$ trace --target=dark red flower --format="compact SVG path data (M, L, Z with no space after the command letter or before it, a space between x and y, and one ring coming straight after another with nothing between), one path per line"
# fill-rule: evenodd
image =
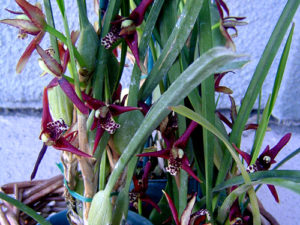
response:
M40 163L46 151L48 146L53 146L55 149L70 152L79 156L88 157L92 157L86 153L81 151L72 145L71 143L77 135L77 131L69 132L68 134L68 128L64 121L61 119L53 121L52 117L50 113L48 98L48 87L45 87L43 95L43 108L41 128L41 133L39 138L44 142L43 146L40 152L31 176L31 179L34 179Z
M230 128L232 128L234 123L237 116L237 109L234 98L233 97L229 95L230 100L231 104L231 110L230 112L231 122L220 112L217 111L216 113L219 118ZM258 128L258 124L249 123L251 124L246 124L244 130L256 129Z
M15 0L18 5L22 8L23 12L16 12L11 10L7 10L11 13L17 15L17 18L13 19L6 19L0 20L0 22L13 26L19 29L19 38L23 39L27 37L27 34L35 36L34 38L27 47L25 51L20 58L17 65L16 69L17 73L21 72L25 66L36 46L40 43L43 38L45 33L44 28L46 24L45 16L40 8L31 4L24 0Z
M235 49L234 42L233 44L232 37L236 37L238 34L238 30L237 32L236 26L246 25L247 23L243 21L246 17L235 17L229 16L229 10L226 4L223 0L216 0L216 5L219 12L220 18L220 30L223 36L225 37L227 46L232 48ZM232 35L229 34L228 31L230 29L234 30L235 33ZM224 10L227 15L227 17L224 17Z
M130 191L129 196L130 200L130 204L137 208L138 200L139 199L143 202L147 203L151 205L159 212L161 212L160 208L159 207L146 193L146 192L148 188L148 178L151 167L151 163L152 162L148 161L144 169L144 173L143 174L142 179L137 179L137 177L135 176L133 176L133 180L134 188Z
M142 0L138 7L134 9L128 17L124 17L118 16L116 21L112 21L112 27L110 31L105 37L101 39L101 44L107 49L111 48L116 41L120 38L124 38L126 42L133 54L136 60L138 66L140 67L139 53L138 46L138 35L136 29L143 21L144 19L145 13L148 7L153 1L154 0Z
M248 173L252 173L258 171L264 171L269 169L272 164L276 163L275 158L282 148L287 144L291 137L291 133L289 133L282 137L281 139L274 147L270 149L269 144L257 159L254 164L250 165L251 161L251 155L239 149L233 143L233 146L240 155L241 155L248 165L247 170ZM277 192L274 186L272 185L267 185L271 192L277 202L279 202L279 200Z
M93 130L97 128L93 152L94 153L103 134L105 130L106 131L111 134L113 134L120 126L120 125L116 123L113 117L129 111L138 110L140 109L136 107L135 107L116 105L118 104L108 104L99 100L93 98L88 95L83 93L82 96L83 96L83 100L86 101L88 107L91 109L95 110L94 120L92 126L91 125L91 130Z
M210 216L208 211L206 209L202 209L194 213L192 213L194 205L196 201L196 198L197 194L194 194L192 198L188 203L183 212L179 220L178 213L174 204L171 198L167 193L163 191L164 195L165 195L169 205L170 209L172 213L173 218L176 224L177 225L198 225L205 221L206 219L209 220L210 220ZM205 224L208 225L210 224Z
M79 110L80 112L84 114L88 114L88 109L82 101L80 100L71 84L64 78L63 74L66 68L67 61L65 61L65 65L63 65L63 66L59 63L49 54L45 51L38 45L37 44L36 49L37 51L41 57L45 65L49 71L46 71L54 75L57 78L54 78L50 84L53 86L59 84L62 89L64 92L73 103ZM68 51L66 51L65 54L65 59L69 58L68 57Z
M139 154L136 156L145 157L158 157L162 158L167 159L168 163L168 165L166 169L171 175L175 176L179 172L181 167L184 170L191 176L198 181L201 182L199 178L195 174L190 166L188 159L185 153L184 154L184 150L187 144L189 138L191 134L198 125L199 124L193 121L192 121L189 126L179 139L173 142L166 142L167 144L167 148L160 151Z

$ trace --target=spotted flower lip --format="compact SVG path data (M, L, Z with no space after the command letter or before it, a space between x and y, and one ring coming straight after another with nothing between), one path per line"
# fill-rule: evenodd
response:
M65 66L63 66L59 63L45 51L38 45L37 44L36 49L37 51L41 57L46 66L49 70L55 77L50 83L49 85L51 86L60 85L60 86L64 92L73 103L79 110L80 112L84 114L88 114L89 112L88 108L86 107L84 103L80 100L71 84L66 80L63 75Z
M93 123L91 127L91 131L97 128L96 132L95 143L94 141L93 154L94 154L101 138L104 132L105 131L110 132L108 133L112 134L121 126L115 122L113 118L114 117L126 112L135 110L139 110L139 108L135 107L116 105L118 104L108 104L99 100L95 99L88 95L84 93L82 93L83 100L86 101L87 106L91 109L95 110L95 114Z
M141 179L137 179L137 177L135 176L133 176L133 181L134 187L130 192L130 197L132 197L132 204L137 203L134 201L138 199L136 198L140 198L141 201L147 203L151 205L160 213L161 211L159 207L146 193L146 192L148 188L148 179L151 167L151 163L149 160L144 168L144 172L143 175Z
M151 152L139 154L136 156L143 157L158 157L163 158L168 160L168 165L166 169L171 175L177 175L177 174L181 167L184 170L191 176L199 182L202 182L196 175L191 168L187 157L183 150L184 150L187 144L189 138L191 134L198 125L199 124L193 121L192 121L186 130L179 139L174 142L167 142L169 143L166 149L160 150L162 151Z
M194 205L196 201L196 198L197 194L196 192L188 203L183 212L180 218L180 220L175 205L170 196L164 191L163 190L164 195L165 195L169 205L174 220L176 225L185 225L196 224L200 224L206 220L210 220L210 216L207 210L206 209L202 209L194 213L192 213ZM208 225L210 224L205 224Z
M45 86L43 96L43 109L41 127L40 139L44 142L34 167L33 171L31 175L31 181L35 177L40 163L48 147L48 146L52 146L58 150L67 151L82 157L92 157L86 153L81 151L72 145L71 143L76 136L78 131L71 132L67 134L68 128L62 119L56 120L58 121L53 121L52 117L50 113L48 97L48 88L50 88Z
M18 5L22 8L23 12L15 12L11 10L6 10L11 13L17 15L17 18L13 19L6 19L0 20L0 22L18 28L20 31L20 37L23 38L28 34L35 36L26 49L20 58L17 65L16 70L17 73L21 73L29 59L36 46L41 42L45 34L44 29L46 23L45 16L40 8L31 4L24 0L15 0Z
M287 134L283 136L280 140L274 147L270 149L269 144L257 159L255 163L252 165L250 165L251 161L251 155L241 150L234 144L232 145L235 149L242 157L246 162L248 165L247 171L249 172L262 171L268 170L272 164L276 163L275 158L277 155L289 141L291 137L291 133L287 133ZM279 200L277 192L274 186L275 185L267 185L276 201L279 202Z
M132 52L136 60L138 66L140 67L139 53L138 46L138 35L136 29L139 25L143 22L146 10L153 1L154 0L142 0L142 1L138 6L138 7L134 9L128 17L125 17L117 16L116 20L112 22L112 27L110 32L103 38L102 37L101 43L104 47L108 49L109 48L120 38L124 38L124 39Z

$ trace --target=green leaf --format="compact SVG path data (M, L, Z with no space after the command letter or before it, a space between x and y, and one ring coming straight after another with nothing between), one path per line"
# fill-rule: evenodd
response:
M300 171L298 170L272 170L268 171L258 171L254 173L249 174L251 181L259 181L266 178L278 178L297 183L300 183ZM242 176L236 176L224 182L217 186L213 189L214 192L218 192L222 190L235 185L239 185L244 183Z
M42 225L51 225L51 223L45 220L42 216L38 214L31 208L19 201L9 196L2 192L0 192L0 198L5 201L12 205L13 205L18 208L18 209L22 211Z
M273 61L283 39L286 32L299 5L299 0L289 0L286 5L281 15L271 36L260 60L257 66L244 98L236 120L234 124L230 138L232 142L239 145L241 136L253 106L264 81L267 75Z
M91 206L88 217L88 224L94 225L106 225L111 224L112 218L112 205L110 201L110 192L104 191L99 191L94 195L93 200L91 204Z
M56 0L57 3L59 7L60 11L64 18L65 12L64 0Z
M153 4L146 22L145 26L139 46L139 51L140 61L143 62L145 58L148 47L149 42L152 36L152 32L159 15L159 13L161 10L164 0L155 0ZM139 68L135 62L135 64L132 73L131 81L129 90L130 89L128 97L128 105L132 106L136 106L138 101L138 94L140 82L140 78L141 72Z
M274 170L278 168L284 164L288 161L295 156L300 153L300 148L298 148L298 149L294 151L287 156L282 160L276 164L276 166L272 169Z
M186 3L185 7L174 28L172 33L169 38L160 56L154 65L152 70L148 76L139 93L138 100L145 100L151 93L160 81L164 75L168 72L170 68L178 56L190 33L196 20L200 10L202 6L202 0L191 0Z

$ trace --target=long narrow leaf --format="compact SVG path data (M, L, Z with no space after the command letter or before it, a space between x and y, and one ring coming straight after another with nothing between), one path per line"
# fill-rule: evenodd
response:
M31 208L19 201L15 199L10 197L4 193L2 192L0 192L0 198L9 203L17 207L17 208L25 213L31 217L35 220L42 225L51 225L51 223L45 220L42 216L38 214Z
M174 28L172 33L169 38L160 56L156 62L152 70L141 89L139 93L138 100L145 100L151 93L165 74L167 73L174 62L178 56L190 33L192 29L202 5L202 0L191 0L186 3L185 7Z
M239 145L240 141L240 138L253 106L264 81L267 75L273 61L282 41L285 34L288 28L299 5L299 0L289 0L286 5L282 13L270 38L262 56L257 66L252 79L245 95L240 109L236 120L233 127L232 132L230 137L232 142Z
M297 183L300 183L300 171L296 170L272 170L268 171L259 171L249 175L251 179L251 181L258 181L262 179L269 178L279 178L283 179ZM230 179L217 186L213 189L214 192L218 192L227 188L235 185L239 185L244 183L242 176L237 176L235 177Z

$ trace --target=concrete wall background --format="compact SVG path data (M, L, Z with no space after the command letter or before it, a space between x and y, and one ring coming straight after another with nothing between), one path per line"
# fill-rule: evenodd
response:
M232 16L247 16L248 26L238 27L239 33L239 37L234 39L238 52L251 55L251 62L244 69L233 74L227 75L224 79L223 83L234 90L234 94L237 104L239 104L245 92L259 59L275 25L274 21L278 19L282 10L286 4L287 0L276 1L276 4L271 0L262 1L258 0L246 0L242 1L226 0ZM2 31L0 35L0 50L1 54L0 63L1 67L0 76L0 108L41 108L41 103L42 89L50 80L51 76L40 78L41 69L37 65L36 61L38 57L35 51L22 74L15 74L15 67L19 57L31 39L31 37L23 41L17 39L17 30L6 25L0 24ZM298 24L296 24L289 60L283 82L273 114L280 120L300 120L300 101L295 96L299 96L300 88L297 84L300 80L300 37L299 33L300 29ZM274 79L276 72L280 54L278 54L266 80L263 86L262 99L262 105L265 105L268 95L271 93ZM78 28L78 22L76 18L77 12L76 5L70 1L66 1L66 7L69 15L69 19L72 29ZM219 103L220 108L228 108L230 104L227 96L222 96ZM14 1L7 1L3 3L3 8L18 9ZM2 18L13 17L7 12L1 9L0 16ZM293 21L300 21L300 10L298 10ZM47 36L43 41L42 46L46 48L49 42ZM92 14L93 6L91 1L87 1L89 5L90 14ZM56 4L53 4L54 11L59 15ZM60 19L57 28L63 30ZM281 54L283 47L280 47ZM94 17L91 21L95 21Z

